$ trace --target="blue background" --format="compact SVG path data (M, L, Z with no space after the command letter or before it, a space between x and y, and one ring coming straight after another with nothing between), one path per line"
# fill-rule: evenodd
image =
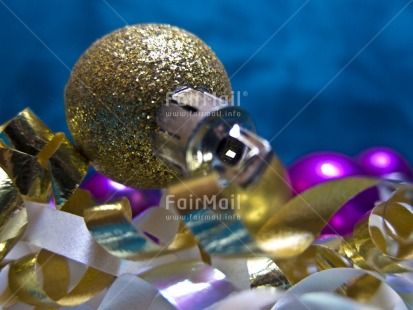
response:
M195 33L210 45L226 67L235 91L248 92L247 96L241 96L241 106L252 114L261 135L270 140L276 151L287 164L302 155L316 150L332 150L354 155L368 147L381 145L393 147L413 162L412 132L413 128L413 2L404 0L311 0L243 1L184 1L88 0L36 1L0 0L0 123L4 122L28 106L55 131L67 131L64 114L63 93L71 68L82 53L92 42L105 34L126 24L155 22L173 24Z

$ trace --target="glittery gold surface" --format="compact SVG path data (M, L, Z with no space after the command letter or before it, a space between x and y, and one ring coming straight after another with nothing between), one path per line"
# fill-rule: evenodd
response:
M81 57L76 64L66 87L65 97L67 121L71 132L79 148L93 163L97 170L118 181L131 186L142 188L158 188L166 186L175 180L178 172L168 167L152 154L151 134L159 130L155 117L160 106L166 102L167 93L173 91L177 86L186 85L194 88L203 87L218 96L231 96L231 88L229 80L224 68L211 49L197 37L181 29L167 25L153 24L142 24L128 27L118 30L104 37L92 45Z

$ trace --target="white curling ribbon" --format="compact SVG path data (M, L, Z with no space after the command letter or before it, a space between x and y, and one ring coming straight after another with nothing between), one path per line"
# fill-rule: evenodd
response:
M82 217L65 212L53 209L46 204L27 202L26 205L28 216L28 224L24 235L21 240L38 247L42 248L83 264L113 275L119 275L127 273L137 274L150 267L161 265L166 263L184 259L200 259L199 249L195 246L172 254L162 255L152 259L137 262L120 259L110 254L94 241L88 230Z
M268 309L272 305L283 297L287 293L281 289L269 288L260 288L258 289L250 290L246 290L232 294L225 299L207 308L206 310L255 310Z
M234 284L237 288L241 290L245 290L250 288L250 281L247 263L247 258L230 258L223 256L211 256L211 265L219 270L224 273L228 280Z
M368 274L373 276L383 281L383 279L373 272L359 269L349 268L335 268L318 272L304 279L288 290L286 295L274 305L273 310L295 309L299 310L318 309L323 309L325 306L324 300L328 293L330 295L329 300L334 303L329 305L329 308L337 310L338 309L371 310L369 309L403 310L407 310L410 308L405 304L406 300L402 300L402 297L396 293L392 285L382 282L381 287L374 297L368 303L364 304L356 303L347 298L343 298L334 294L334 291L350 280L357 277ZM322 295L323 299L319 299ZM347 306L350 308L345 308Z
M6 256L3 261L12 261L22 257L28 254L30 254L38 251L40 248L36 246L27 243L23 241L18 241Z
M146 233L156 237L159 241L161 245L166 245L170 243L173 239L178 231L179 225L179 221L175 220L168 220L168 216L173 214L166 209L158 207L150 208L133 220L133 226L138 230Z
M76 261L70 263L71 279L76 280L87 265L115 275L121 275L109 288L85 304L66 309L88 310L93 309L155 309L164 310L174 309L161 295L159 291L149 283L135 276L149 268L175 261L193 258L200 260L198 249L194 248L143 262L125 261L112 256L100 247L91 237L82 217L50 208L47 204L26 203L29 223L23 238L9 254L6 259L15 259L41 247ZM366 274L374 275L381 280L375 273L351 268L337 268L320 272L310 276L298 283L287 292L275 289L263 289L247 290L233 293L207 309L247 309L251 310L274 304L273 310L288 309L321 309L325 308L365 310L378 309L410 309L404 304L413 305L411 290L413 290L411 282L401 277L388 277L368 304L359 304L350 299L336 295L334 291L340 286L353 278ZM246 288L248 275L242 259L223 259L213 256L212 261L213 265L224 272L229 280L239 288ZM161 238L161 242L168 239L176 227L170 226L155 227L156 215L166 210L158 210L153 212L148 212L145 217L135 223L140 229ZM0 272L0 293L7 297L7 266ZM14 302L12 298L5 309L26 310L34 307L19 303L9 306ZM403 296L403 290L406 286L412 288Z
M118 277L108 290L98 309L99 310L110 310L114 309L131 310L141 309L144 310L172 310L177 309L162 297L158 290L147 282L135 276L126 274Z
M333 309L336 310L379 310L384 309L372 306L363 305L352 300L332 293L320 292L314 292L301 295L299 298L293 300L283 307L282 309L307 310Z

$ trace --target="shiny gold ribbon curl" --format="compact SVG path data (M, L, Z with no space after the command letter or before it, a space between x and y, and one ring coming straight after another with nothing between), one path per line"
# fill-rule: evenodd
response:
M372 209L368 216L362 219L356 224L353 235L346 237L335 236L316 241L304 251L294 256L282 258L278 257L268 258L269 263L259 273L262 279L274 279L264 284L280 287L280 279L283 279L284 287L286 282L290 285L296 284L317 272L334 268L357 267L374 272L375 276L367 274L355 279L339 289L338 293L356 300L360 302L368 300L376 293L381 283L386 281L387 273L398 273L411 272L410 264L413 252L411 248L413 207L413 186L409 184L391 184L384 182L380 186L391 187L394 191L387 201L377 203L376 207ZM330 185L326 183L303 193L301 199L314 206L314 210L328 202L342 204L342 197L335 195L330 196L327 190ZM347 179L336 181L337 190L349 184ZM256 277L252 273L251 278L251 285L259 286ZM403 291L394 288L399 295L405 298ZM317 230L305 229L310 233ZM286 219L282 217L276 221L283 221ZM303 212L299 208L296 212ZM312 218L308 216L304 219ZM294 225L286 224L290 227ZM252 259L251 264L255 264Z
M258 231L246 229L249 225L244 222L244 216L239 217L244 226L244 232L248 231L257 248L250 246L241 248L241 254L245 256L268 256L273 265L268 262L263 271L251 277L252 287L267 286L286 287L297 283L316 272L334 268L352 267L356 266L382 274L409 271L402 263L412 258L412 208L413 186L409 185L389 184L394 192L388 201L377 204L368 217L363 219L356 225L353 236L343 238L338 236L318 241L321 232L331 218L347 201L363 191L374 186L390 186L385 182L375 179L357 177L359 178L348 178L332 181L313 187L272 210L273 214ZM339 293L359 301L369 299L378 290L380 279L365 275L339 289ZM202 182L198 180L170 188L169 193L192 200L196 193L202 194ZM203 238L207 238L203 230L192 229L202 246ZM190 218L191 210L177 208L180 212ZM224 212L209 206L215 213ZM224 251L213 255L229 255ZM234 224L228 220L225 224L229 227ZM202 226L202 221L192 227ZM264 190L261 197L267 197ZM211 179L204 179L213 184ZM215 186L207 186L208 190ZM270 206L271 201L265 205ZM254 250L248 252L248 248ZM209 250L208 246L203 249Z
M57 204L62 204L71 196L78 186L86 173L88 165L87 160L77 152L75 148L62 133L54 134L27 108L11 120L0 127L0 203L1 207L0 214L0 259L2 259L18 240L22 234L27 223L27 216L23 201L48 202L53 190Z
M383 186L381 181L368 178L347 178L328 182L312 188L292 198L286 177L286 171L277 157L273 157L262 177L255 185L245 188L232 183L227 187L223 187L217 175L213 173L188 178L182 183L169 187L164 195L163 208L156 208L159 224L173 213L170 208L174 207L179 216L176 233L164 242L153 242L153 236L137 229L131 219L130 205L126 198L116 202L96 206L89 193L76 189L87 172L88 163L62 133L54 134L28 109L0 128L0 198L2 207L0 221L0 258L4 257L21 235L27 222L23 200L47 201L52 190L57 207L66 212L84 216L88 229L95 240L112 255L131 260L140 260L181 250L193 246L198 242L203 252L209 255L244 256L266 256L276 266L277 272L266 278L261 275L253 279L256 287L264 279L270 286L275 274L284 278L275 285L291 286L310 276L312 272L330 269L355 266L381 274L411 271L409 263L413 257L413 186L408 184L392 184L394 192L388 200L377 204L370 214L356 225L352 236L317 240L322 230L332 217L347 201L361 192L373 186ZM23 302L43 307L71 306L85 302L112 283L114 278L90 267L74 289L68 290L69 273L67 259L44 250L24 257L11 263L9 275L10 288ZM370 280L367 275L341 288L338 292L358 300L369 297L376 291L378 279ZM217 204L211 201L212 197L229 200L235 197L230 208L217 209ZM41 265L44 279L43 286L36 275ZM205 196L207 202L199 205L194 203ZM180 200L187 201L184 208L179 206ZM361 287L372 287L371 292Z
M291 199L289 189L285 184L283 168L277 159L272 160L273 165L268 168L266 172L271 177L266 177L254 187L244 189L239 187L234 191L235 184L225 189L220 189L218 178L212 174L205 176L190 178L182 184L177 184L170 187L165 193L174 199L169 199L182 216L186 218L186 223L199 242L204 251L212 255L257 256L267 256L280 259L292 257L303 253L318 237L331 218L341 207L344 203L361 192L378 184L378 180L367 178L350 178L331 181L312 188L301 194ZM217 199L228 198L231 191L236 201L229 210L220 208L215 204L201 204L201 208L182 208L179 204L183 199L187 201L186 206L198 205L194 200L202 198L204 193L208 193L206 201L216 195ZM221 236L223 240L216 240ZM210 220L215 216L216 220Z
M157 225L163 225L162 222L167 220L176 222L176 231L170 235L170 239L167 237L161 244L157 244L155 240L151 240L152 235L148 235L148 232L140 231L136 228L132 222L132 213L128 199L125 198L115 202L85 208L84 215L86 224L94 240L112 255L129 260L141 260L182 250L196 245L196 242L192 235L182 224L178 219L173 219L172 214L165 209L157 208L147 210L146 212L155 212L158 219Z
M8 174L0 166L0 260L2 260L21 237L27 224L27 215L23 200L17 188Z
M29 109L25 109L10 121L0 126L0 164L9 174L18 187L22 195L27 199L39 201L47 201L52 189L56 206L61 207L77 188L86 174L88 167L88 160L81 155L63 133L52 133L50 129Z
M30 254L12 262L10 265L9 276L9 284L12 294L16 295L20 301L31 305L51 307L68 306L75 306L83 303L91 299L107 287L115 280L114 276L104 273L93 268L88 268L78 283L69 291L70 272L67 258L45 250L42 250L36 253ZM42 277L38 276L41 271Z

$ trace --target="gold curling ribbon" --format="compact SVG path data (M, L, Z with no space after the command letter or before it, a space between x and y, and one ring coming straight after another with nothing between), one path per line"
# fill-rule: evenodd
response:
M348 200L363 191L378 184L378 180L367 178L350 178L331 181L312 188L301 194L287 201L290 194L283 179L283 168L274 156L271 166L267 168L262 180L252 187L244 189L231 185L223 190L220 186L217 175L212 173L205 176L200 176L189 178L182 184L176 184L168 188L166 195L173 197L173 204L181 214L187 218L187 225L192 231L205 252L215 255L255 256L260 255L280 259L292 257L301 254L314 242L330 219L340 208ZM186 206L200 206L195 202L206 195L209 200L215 195L217 199L228 198L231 193L237 200L230 210L222 210L215 204L201 206L210 210L201 212L198 208L182 208L179 204L182 199L187 201ZM215 214L223 215L214 224L209 220ZM231 213L241 218L238 222L231 217ZM224 237L220 241L218 235Z
M65 135L64 138L58 148L49 161L49 169L51 176L53 188L53 192L57 206L62 206L78 187L86 175L89 165L88 160L80 154Z
M26 109L11 120L0 127L0 138L3 142L0 145L1 149L5 150L0 156L4 164L9 166L9 171L18 171L26 177L36 178L34 184L45 183L48 179L52 186L57 206L61 207L77 188L86 174L88 167L88 162L76 149L63 133L53 134L41 120L29 109ZM23 158L22 154L26 154L26 161L30 161L31 168L34 174L28 173L27 166L19 170L19 160L9 161L9 159L18 157ZM33 156L38 162L38 165L48 171L49 176L42 176L47 173L41 171L33 162L34 160L29 156ZM41 196L37 195L28 196L31 198L43 199L46 191L44 190Z
M0 166L7 171L7 172L11 177L14 183L25 200L40 202L47 202L50 196L51 190L51 183L49 171L39 163L37 157L13 149L0 147Z
M273 287L278 288L287 289L292 285L286 277L284 273L280 268L272 259L265 257L253 257L247 259L247 265L251 289L266 287Z
M89 191L80 189L79 188L74 191L73 195L69 198L61 208L60 211L62 211L83 217L84 213L84 210L88 207L92 207L96 205L96 204L92 196Z
M0 183L0 201L1 205L0 216L0 259L2 259L18 240L22 234L27 223L27 215L22 201L48 202L51 194L52 180L60 185L54 187L64 192L66 196L71 195L86 172L87 164L83 158L73 147L63 134L53 134L30 110L26 109L10 121L0 127ZM76 174L76 179L69 176ZM58 162L64 162L63 166ZM64 168L59 170L57 167Z
M47 169L48 167L48 162L55 152L58 150L66 136L62 133L56 133L52 138L36 155L36 157L38 161L43 167Z
M412 259L413 255L412 237L413 205L412 203L413 185L398 185L394 184L395 190L388 201L380 203L372 210L368 218L361 220L356 226L353 236L347 238L340 251L341 254L348 257L356 265L364 269L371 270L381 273L401 273L413 270L408 265L403 264Z
M343 257L337 252L324 245L312 245L299 255L287 259L279 260L275 260L276 265L280 268L292 286L315 272L333 268L337 268L352 267L351 263Z
M327 245L312 245L301 255L284 260L277 260L276 263L271 258L252 258L248 259L248 269L250 277L251 288L274 287L288 290L302 280L318 272L334 268L346 268L351 267L351 263L332 249L328 248ZM336 289L336 293L360 302L368 302L376 292L383 280L381 280L368 274L361 275L363 276L356 277ZM336 243L330 240L329 243Z
M22 235L27 224L27 215L23 200L12 180L6 172L0 166L0 260L2 260Z
M190 177L169 187L166 195L170 196L178 212L184 215L203 208L210 208L216 213L228 210L222 210L214 204L206 205L202 203L197 203L197 200L207 201L214 197L214 202L223 199L233 204L229 206L235 214L241 217L243 223L253 235L256 233L268 219L272 215L291 198L291 190L288 184L286 172L278 157L273 155L269 164L262 176L257 182L250 186L244 188L233 182L227 187L222 186L219 175L215 172L211 172L206 175L198 175ZM187 201L186 208L179 206L178 202L183 199Z
M413 196L413 186L405 184L392 184L391 187L395 190L388 201L378 203L368 216L356 224L353 235L348 237L341 237L337 236L315 242L304 251L296 255L283 258L276 257L272 260L280 270L279 274L285 277L289 283L294 284L306 278L315 272L333 268L351 267L355 266L375 272L377 276L366 275L358 277L339 288L338 293L360 302L364 302L370 299L377 291L381 282L385 282L385 273L400 273L412 271L408 264L402 264L411 261L413 253L412 242L413 208L412 204ZM330 196L328 191L322 190L330 186L326 184L313 189L315 198L319 193L317 204L313 204L314 200L308 199L307 192L303 192L303 198L316 210L326 203L322 200L329 200L331 205L339 205L349 199L344 199L339 195ZM337 188L347 194L346 186L350 183L346 180L340 180L336 182ZM313 232L314 236L322 224ZM306 223L299 227L306 228ZM307 216L302 218L312 220ZM275 286L278 281L274 279ZM286 219L281 217L279 221ZM312 230L307 228L308 233Z
M325 225L338 209L353 196L367 188L377 185L380 181L363 178L350 178L329 182L310 189L289 201L290 192L284 179L285 171L278 159L273 158L270 166L256 186L241 189L233 184L223 190L216 175L209 175L186 181L184 185L174 185L168 191L189 200L204 195L226 197L236 195L240 200L240 209L229 210L241 217L241 221L257 248L252 247L253 255L269 255L289 285L293 284L310 275L310 270L316 271L352 265L382 273L410 271L409 266L402 264L413 258L413 230L412 201L413 185L395 185L396 190L388 201L378 204L372 211L369 217L357 224L353 236L344 238L334 238L326 242L314 242ZM30 110L26 110L0 128L0 159L2 182L0 199L7 202L1 213L0 230L2 258L18 239L25 227L25 212L19 191L23 194L25 199L45 199L50 192L50 180L52 180L57 203L64 211L82 215L86 206L85 216L88 226L96 240L112 254L129 259L140 259L156 255L162 250L161 246L152 243L133 227L130 217L130 208L127 201L99 206L95 206L89 194L76 189L86 172L87 162L74 148L63 134L53 134ZM50 279L40 291L27 289L27 292L40 292L43 299L35 298L32 304L53 307L60 305L58 301L67 297L66 281L56 280L50 276L60 274L52 271L45 278ZM358 300L367 299L376 291L377 285L364 277L340 289L341 293ZM166 253L194 245L191 233L180 224L180 231L166 248ZM60 262L56 261L51 265L65 273L64 258ZM20 272L20 263L14 262L13 273ZM34 258L34 263L45 263L42 255ZM194 210L179 209L180 214L188 214ZM238 254L246 256L251 254L244 248ZM203 232L193 232L200 239ZM33 262L24 264L33 269ZM373 288L369 293L366 287ZM45 271L55 269L46 267ZM138 239L130 238L131 234ZM222 243L221 249L227 245ZM138 242L133 246L133 240Z
M372 221L369 222L370 231L373 240L378 247L387 255L396 259L402 259L404 260L413 258L413 186L407 186L403 185L395 191L390 199L385 204L381 204L372 211L372 215L377 215L382 217L381 225L373 225ZM385 242L379 242L383 240Z
M216 173L212 172L206 175L196 176L189 177L182 182L170 186L164 193L161 204L165 204L165 209L174 208L180 215L187 228L191 231L198 242L204 257L208 260L207 255L230 255L235 256L256 255L257 248L250 233L235 213L234 209L241 205L237 203L237 196L235 195L231 198L225 197L222 186L219 181L219 177ZM221 201L229 204L224 208L218 207Z
M255 183L243 188L234 181L227 187L222 186L219 175L214 171L206 175L194 175L179 183L174 184L168 188L164 195L167 207L174 207L182 216L187 226L196 237L204 253L215 255L250 256L259 253L263 254L254 241L255 234L269 218L273 214L286 203L291 196L291 191L286 180L286 171L277 157L273 155L261 178Z
M15 261L10 264L9 279L9 285L11 290L21 301L31 305L46 307L75 306L83 303L91 299L112 283L115 279L115 277L92 268L88 268L85 272L83 276L74 288L68 292L70 275L67 259L63 257L45 250L36 253L25 256ZM41 282L37 272L41 270L43 279Z
M53 134L41 120L37 118L31 110L27 108L20 113L15 117L1 126L0 127L0 137L4 142L4 143L10 147L30 155L36 156L41 149L53 138Z
M273 155L262 176L257 182L252 185L245 188L238 186L233 182L223 190L223 195L228 198L233 195L238 199L239 207L234 209L235 213L241 217L243 223L247 228L251 234L255 235L269 219L276 212L291 199L292 194L289 183L287 174L281 162L277 156Z
M377 236L370 235L369 224L372 215L368 218L363 220L356 225L353 236L346 238L339 253L346 257L355 265L363 269L375 271L379 273L387 273L385 272L396 273L405 272L408 270L399 264L402 261L398 261L383 253L373 240L373 238L378 242Z
M313 243L323 228L334 214L346 202L355 195L368 188L377 185L380 181L363 178L348 178L321 184L292 199L271 218L259 233L257 238L258 242L264 240L264 244L268 253L273 255L272 260L279 269L278 275L285 278L292 285L300 281L315 272L333 268L349 267L360 262L353 256L345 255L344 249L352 248L353 253L359 254L352 241L338 236ZM279 280L273 277L274 286L278 286ZM272 271L268 271L266 276L267 280ZM261 248L263 244L257 243Z
M265 251L275 258L286 258L301 254L307 249L320 234L322 230L331 218L348 200L366 189L377 185L380 181L367 178L345 178L324 183L309 189L292 199L277 212L266 223L258 233L256 239L261 249Z
M338 249L343 241L341 237L337 236L325 240L319 243L312 245L299 255L283 259L273 259L266 257L248 258L248 267L250 274L251 287L254 288L264 286L270 286L282 288L287 288L297 283L303 279L316 272L332 268L339 268L352 267L352 263L338 253Z
M124 198L118 201L107 204L89 207L85 209L84 216L86 224L94 240L110 253L115 256L126 259L133 260L141 260L162 254L162 255L178 251L196 245L196 242L191 233L179 222L177 226L176 234L171 236L163 245L157 244L142 232L138 231L134 226L131 220L132 214L128 198ZM158 207L147 210L146 212L159 212L158 217L159 221L156 225L163 225L161 220L168 220L169 214L167 210Z

